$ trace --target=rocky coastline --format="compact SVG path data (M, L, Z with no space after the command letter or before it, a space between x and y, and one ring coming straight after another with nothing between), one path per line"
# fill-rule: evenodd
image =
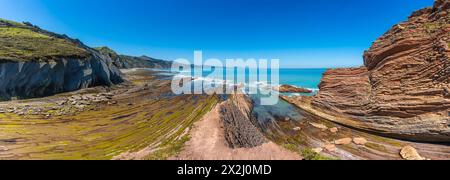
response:
M171 62L151 58L144 56L140 57L120 56L115 53L105 53L105 49L94 49L87 46L77 39L72 39L65 35L56 34L42 29L30 23L21 23L0 19L0 100L10 100L36 98L98 86L113 86L124 82L124 78L119 69L124 68L165 68L170 67Z

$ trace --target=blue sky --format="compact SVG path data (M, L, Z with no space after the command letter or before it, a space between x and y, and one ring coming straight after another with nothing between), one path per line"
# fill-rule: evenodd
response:
M342 67L362 65L362 55L364 50L370 47L371 43L393 25L404 20L415 10L432 5L434 0L267 0L104 0L0 0L0 17L17 21L28 21L43 28L79 39L89 46L109 46L122 54L137 55L144 55L170 60L181 58L193 59L193 50L202 50L205 58L280 58L282 67L293 68Z

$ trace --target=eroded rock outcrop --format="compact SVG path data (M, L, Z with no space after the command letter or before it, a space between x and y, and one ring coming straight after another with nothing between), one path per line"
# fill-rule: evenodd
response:
M340 123L364 129L391 136L413 140L440 142L450 142L450 51L450 0L437 0L433 7L423 9L413 13L408 20L395 26L376 41L373 45L364 55L364 61L365 67L349 69L336 69L326 72L320 85L320 92L315 97L312 103L315 108L325 110L338 115L344 115L355 122L348 121Z
M253 124L254 120L252 116L252 102L244 95L237 94L231 96L229 100L220 105L220 118L223 124L225 133L225 138L227 141L229 146L233 148L250 148L259 146L263 144L267 141L266 139L259 129Z
M284 93L312 93L313 91L309 89L298 87L297 87L290 85L281 85L279 88L279 92Z

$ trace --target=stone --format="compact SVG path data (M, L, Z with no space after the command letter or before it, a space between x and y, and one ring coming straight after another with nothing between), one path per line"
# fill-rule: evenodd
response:
M368 141L364 138L353 138L353 143L355 143L357 145L363 145L367 144Z
M352 141L352 139L350 138L345 138L337 140L334 142L334 144L339 145L347 145L351 143Z
M337 133L339 131L337 127L333 127L335 128L331 128L328 130L332 133Z
M337 149L335 145L333 144L328 144L324 146L324 149L329 152L333 152L337 151Z
M323 124L316 123L310 122L309 123L310 125L314 127L319 129L326 130L329 128Z
M323 150L323 148L315 148L311 150L314 152L320 154Z
M301 131L302 130L301 127L296 127L292 129L295 131Z
M114 105L118 103L117 101L110 101L109 100L108 105Z
M83 109L86 108L86 105L75 105L75 108L79 109Z
M421 157L415 148L411 146L406 146L402 148L400 152L401 157L406 160L426 160L425 158Z
M82 100L83 98L82 97L78 95L75 95L71 97L71 99L76 100Z

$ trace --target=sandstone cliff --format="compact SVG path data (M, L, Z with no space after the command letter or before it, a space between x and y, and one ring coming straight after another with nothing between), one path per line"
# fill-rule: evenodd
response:
M4 20L0 20L0 100L20 99L46 96L58 93L72 91L84 88L101 85L109 86L115 84L123 82L120 71L113 64L111 59L86 46L77 40L71 39L64 35L55 34L41 29L28 23L20 23Z
M333 114L347 117L353 121L334 120L340 123L394 137L421 141L450 142L450 0L437 0L433 7L423 9L413 13L408 20L395 26L373 43L372 47L364 53L364 61L365 67L345 69L334 69L326 72L320 85L320 91L314 98L312 103L315 108L325 110Z
M116 52L107 47L100 47L95 49L99 50L98 51L104 55L108 56L113 60L113 64L119 68L121 69L142 68L147 68L166 69L170 69L172 65L172 62L168 61L160 60L152 58L145 56L137 57L122 55L117 54Z

